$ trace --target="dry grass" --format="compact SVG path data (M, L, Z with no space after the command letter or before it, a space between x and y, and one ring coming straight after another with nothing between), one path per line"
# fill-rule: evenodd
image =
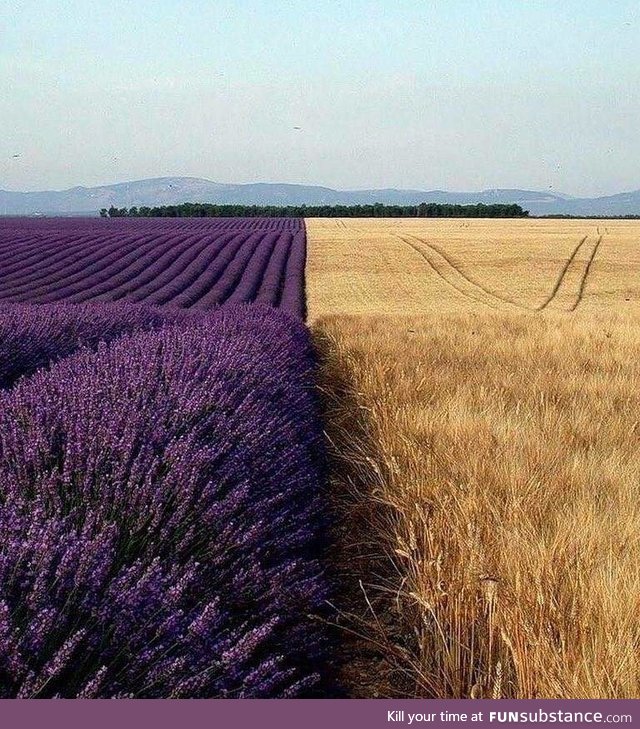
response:
M344 232L330 240L322 231L336 221L313 221L308 276L310 310L323 363L321 381L334 466L334 488L345 590L339 623L362 639L350 646L351 665L344 670L354 695L413 695L447 697L640 697L640 458L640 259L632 237L640 228L628 223L607 223L608 233L589 222L518 221L510 246L504 221L470 221L493 235L491 247L482 237L447 241L445 228L460 222L366 221L368 237L354 243ZM475 288L455 287L433 267L411 270L420 257L413 247L384 248L395 239L397 225L401 237L413 236L431 244L438 228L438 247ZM535 267L524 254L537 226L550 230L555 252L532 245ZM603 236L592 262L584 246L569 260L583 236ZM379 255L358 256L358 249L368 243ZM402 265L410 260L411 275L402 283ZM380 224L379 241L371 229ZM513 301L500 304L498 294Z
M307 270L309 315L312 319L327 314L417 314L433 312L491 311L502 310L526 311L542 307L561 310L570 309L577 300L583 279L584 283L579 307L585 311L613 307L618 311L637 308L640 297L640 225L637 221L614 221L407 219L359 220L311 219L306 221L310 244ZM590 267L588 262L597 244L596 256Z

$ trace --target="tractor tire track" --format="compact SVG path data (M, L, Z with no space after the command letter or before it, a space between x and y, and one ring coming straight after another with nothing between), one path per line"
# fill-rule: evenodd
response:
M485 304L491 308L497 309L501 307L498 301L491 301L491 297L487 297L487 294L478 287L473 286L469 280L456 269L446 262L440 255L425 243L425 246L429 252L436 255L429 256L427 252L421 248L415 243L403 236L396 236L403 242L410 247L423 258L438 277L440 279L463 296L474 301Z
M574 301L566 306L557 307L569 311L574 311L580 303L583 297L587 279L589 275L593 261L604 236L600 235L591 244L592 248L587 261L579 261L578 256L583 249L588 245L589 236L587 234L577 245L563 267L557 280L550 294L544 302L534 310L538 311L542 311L553 304L558 298L564 284L570 274L581 266L583 266L583 271L579 278L577 289L568 299Z
M594 246L587 263L581 280L576 300L570 310L571 311L575 311L583 299L586 286L588 280L592 265L602 241L603 237L601 234L597 240Z
M565 263L552 290L546 300L540 305L533 310L542 311L554 301L573 263L589 236L585 235L576 246Z
M396 236L413 249L425 260L440 279L467 298L484 304L495 309L505 308L504 306L524 309L528 308L507 299L502 298L466 276L449 258L432 245L419 238L412 236ZM420 246L407 238L413 238L421 244ZM427 249L433 255L429 256L421 246Z
M554 303L558 297L569 274L582 264L584 268L577 289L569 300L574 299L568 306L562 307L565 311L573 312L582 301L590 271L603 237L600 234L593 244L588 259L583 263L577 259L589 239L587 234L577 244L565 262L549 295L541 305L534 307L520 304L509 298L501 296L465 274L440 248L413 235L396 236L416 251L430 266L438 277L465 297L484 304L495 309L510 307L533 312L541 312Z
M463 272L461 268L439 247L432 243L428 243L423 239L413 236L409 236L423 245L429 248L440 256L453 271L468 282L472 287L480 289L484 293L497 301L524 309L529 309L530 307L519 303L508 297L502 296L496 292L486 287L481 283L472 278L467 274Z

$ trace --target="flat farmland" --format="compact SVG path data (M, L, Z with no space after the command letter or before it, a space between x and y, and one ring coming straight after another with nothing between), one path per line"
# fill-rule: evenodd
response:
M345 680L355 696L634 698L640 696L638 597L640 593L640 463L640 223L629 221L561 220L308 220L308 310L321 361L320 386L332 466L331 490L336 518L337 568L344 579L337 620L354 639L344 666Z
M309 316L315 317L327 314L394 314L485 311L598 310L609 308L617 313L638 311L640 296L640 225L634 221L449 219L353 219L309 219L306 224L312 246L307 266L310 285L308 293Z
M235 218L182 219L15 218L0 221L0 254L3 264L0 270L0 300L40 304L57 302L78 303L116 302L208 310L228 303L260 303L282 308L300 316L304 316L304 293L305 237L303 221L296 219Z

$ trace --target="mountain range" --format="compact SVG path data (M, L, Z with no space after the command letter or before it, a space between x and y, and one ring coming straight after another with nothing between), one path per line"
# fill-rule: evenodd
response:
M272 183L224 184L193 177L163 177L92 187L79 186L59 191L20 192L0 190L0 215L96 215L101 208L164 205L186 202L203 202L224 204L291 205L344 205L376 203L411 205L426 202L461 204L484 203L516 203L534 215L552 215L611 216L640 214L640 190L601 197L581 198L555 193L516 189L493 189L476 192L454 192L439 190L428 191L395 189L339 190L318 186Z

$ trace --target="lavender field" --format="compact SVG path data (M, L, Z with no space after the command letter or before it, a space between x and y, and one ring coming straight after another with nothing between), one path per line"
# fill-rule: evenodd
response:
M224 303L262 303L282 308L301 317L305 314L304 294L305 233L302 219L220 218L194 219L8 218L0 221L0 301L47 303L62 301L74 303L120 301L208 310Z
M326 693L328 649L324 612L329 590L324 568L326 522L323 489L325 466L314 384L315 362L308 331L300 319L304 312L304 227L296 221L196 220L183 221L15 220L2 223L0 283L0 697L307 697Z

